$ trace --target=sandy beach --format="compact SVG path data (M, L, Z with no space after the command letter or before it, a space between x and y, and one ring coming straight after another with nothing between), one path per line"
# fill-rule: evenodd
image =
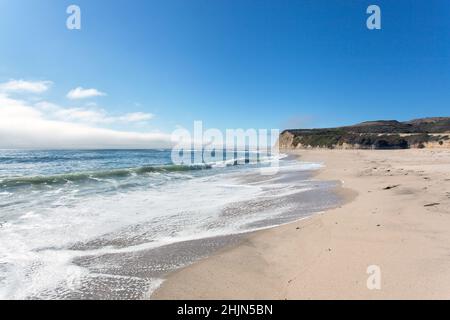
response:
M335 190L347 200L343 206L298 222L251 234L239 245L223 250L212 256L173 273L153 295L151 299L420 299L450 299L450 150L440 149L412 149L387 151L359 150L318 150L296 151L301 160L324 163L325 167L316 174L315 179L342 181L342 188ZM367 283L369 266L378 266L381 273L380 289L368 290Z

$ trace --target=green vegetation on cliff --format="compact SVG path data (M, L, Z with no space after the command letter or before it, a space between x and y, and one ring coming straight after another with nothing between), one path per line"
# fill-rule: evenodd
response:
M404 149L412 147L423 148L427 143L434 142L441 144L450 139L448 133L450 133L450 118L426 118L406 122L390 121L378 121L366 122L352 126L322 129L303 129L285 130L282 135L291 134L293 138L290 146L281 145L281 147L310 147L333 148L345 146L366 149Z

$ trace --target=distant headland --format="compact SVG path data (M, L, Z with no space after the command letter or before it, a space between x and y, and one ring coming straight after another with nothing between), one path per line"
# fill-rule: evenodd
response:
M369 121L354 125L334 128L310 129L289 129L282 132L278 142L280 149L306 149L317 148L340 149L398 149L421 148L450 148L450 117L433 117L431 118L424 118L403 122L392 120Z

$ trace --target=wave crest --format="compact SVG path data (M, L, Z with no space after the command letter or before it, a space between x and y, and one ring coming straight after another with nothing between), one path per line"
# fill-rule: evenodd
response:
M150 173L159 173L182 172L197 170L203 170L210 169L214 166L206 164L202 165L172 165L150 166L144 166L135 168L119 169L91 172L83 172L46 176L21 177L7 178L0 181L0 185L3 187L14 187L32 185L48 185L63 184L72 182L76 182L88 180L93 180L109 178L124 178L139 175L144 175Z

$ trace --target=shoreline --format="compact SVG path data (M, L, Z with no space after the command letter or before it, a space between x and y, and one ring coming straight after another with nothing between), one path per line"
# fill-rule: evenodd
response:
M344 185L336 192L348 199L343 205L300 221L250 234L238 245L220 251L207 258L169 275L166 281L152 294L151 299L418 299L423 298L444 299L450 297L450 210L450 150L302 150L290 152L301 156L301 160L325 163L325 167L316 172L315 179L340 180ZM369 266L379 266L381 273L381 290L367 289L368 270Z

